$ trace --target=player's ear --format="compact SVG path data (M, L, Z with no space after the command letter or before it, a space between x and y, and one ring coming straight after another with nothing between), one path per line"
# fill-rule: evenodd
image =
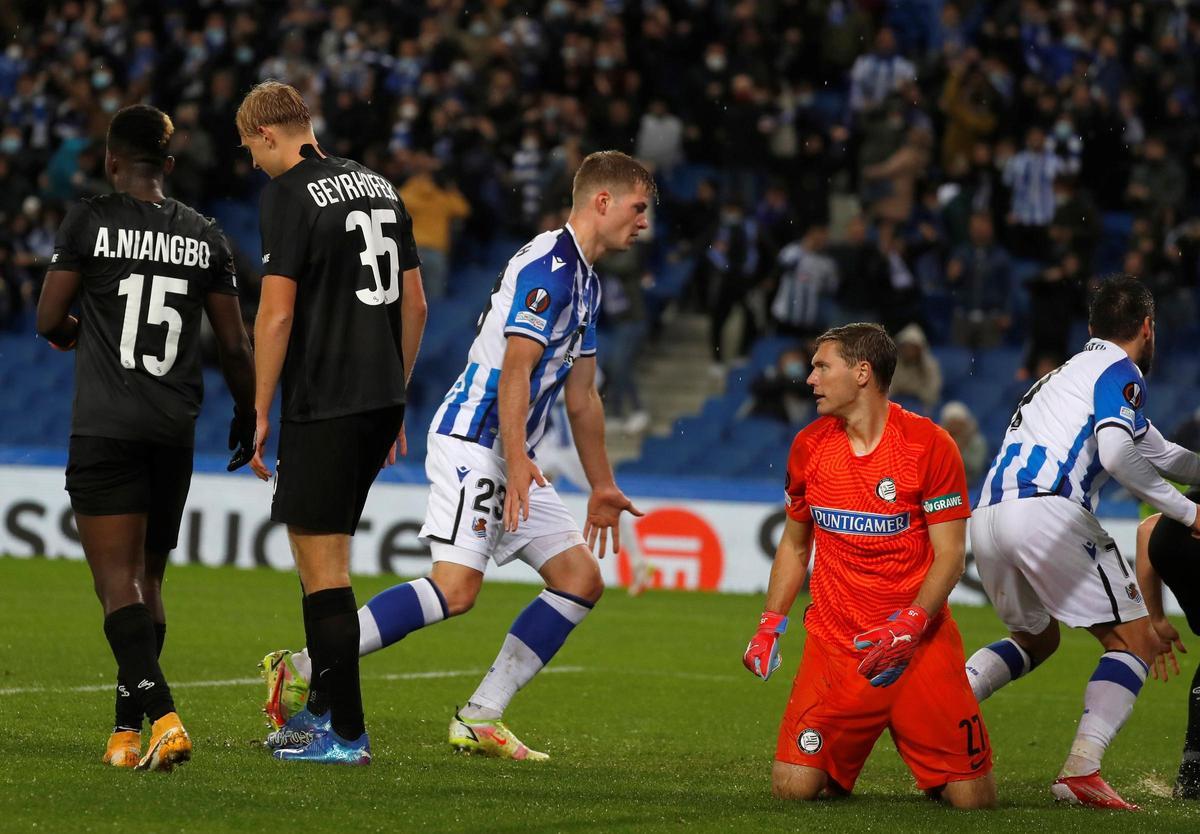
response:
M106 148L105 159L105 169L106 173L110 179L115 178L118 170L118 163L116 158Z
M269 127L261 125L257 127L256 132L261 136L268 147L273 149L275 142L274 132Z
M608 209L612 201L612 196L610 192L606 190L601 190L594 196L594 205L598 213L602 216L606 215Z
M169 176L172 173L175 166L175 159L173 156L169 156L164 160L163 167L163 172L165 176Z

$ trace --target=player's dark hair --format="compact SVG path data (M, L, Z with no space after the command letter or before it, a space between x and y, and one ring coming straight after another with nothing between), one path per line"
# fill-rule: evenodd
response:
M651 174L642 164L625 153L614 150L593 152L585 157L574 177L572 193L573 201L577 203L586 199L598 191L604 189L615 191L633 188L639 183L644 186L650 199L657 201L657 187Z
M1128 275L1115 275L1102 280L1090 303L1088 323L1093 337L1113 341L1129 341L1136 338L1145 319L1154 317L1155 307L1153 296L1147 286L1140 280Z
M115 114L109 126L107 137L108 152L115 156L136 164L143 164L161 168L168 156L168 146L175 129L172 121L167 114L149 105L137 104L122 109Z
M884 393L888 392L896 368L898 351L895 342L883 327L877 324L859 322L829 329L819 336L816 341L817 347L826 342L837 343L839 353L846 362L852 365L864 362L870 363L878 389Z

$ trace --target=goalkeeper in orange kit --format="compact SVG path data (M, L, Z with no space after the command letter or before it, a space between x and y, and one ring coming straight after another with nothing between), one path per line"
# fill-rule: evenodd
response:
M772 570L765 611L743 658L748 669L765 680L780 664L778 642L787 625L787 614L804 582L814 539L817 551L811 585L812 604L804 614L807 643L779 732L772 779L773 794L786 800L849 794L876 740L886 728L921 789L961 809L991 807L996 798L987 733L965 673L962 642L945 601L964 569L966 518L970 515L962 459L946 431L888 401L887 393L896 362L896 345L880 326L854 323L821 335L810 376L820 417L796 436L789 458L785 499L788 517Z

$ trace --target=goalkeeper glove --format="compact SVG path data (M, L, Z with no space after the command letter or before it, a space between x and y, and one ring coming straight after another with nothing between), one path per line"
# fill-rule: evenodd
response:
M854 647L859 650L870 649L857 670L876 687L886 687L895 682L906 669L929 622L929 615L921 606L913 605L893 613L885 624L858 635L854 639Z
M779 636L785 633L788 621L786 616L766 610L761 616L758 629L748 645L743 658L743 662L746 668L757 676L766 681L782 662L778 645Z
M256 412L253 408L247 413L243 413L235 406L234 415L231 421L228 443L228 448L234 452L227 466L227 471L234 471L249 462L255 454Z

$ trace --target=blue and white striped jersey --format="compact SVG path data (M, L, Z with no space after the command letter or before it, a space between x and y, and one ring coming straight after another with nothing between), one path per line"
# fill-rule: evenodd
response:
M1144 413L1147 399L1146 385L1141 371L1120 347L1106 340L1091 339L1082 351L1037 382L1022 398L996 458L985 479L979 503L980 508L1015 499L1053 494L1075 501L1095 513L1099 491L1108 478L1099 460L1097 432L1108 425L1127 430L1136 440L1146 433L1150 425Z
M546 347L531 376L529 412L526 427L527 449L531 454L544 433L547 417L576 358L596 354L596 322L601 296L599 280L579 247L569 223L564 228L540 234L514 254L495 285L489 303L478 321L476 337L469 351L467 366L447 393L431 423L429 431L496 448L499 440L498 385L508 337L513 335L533 339Z

